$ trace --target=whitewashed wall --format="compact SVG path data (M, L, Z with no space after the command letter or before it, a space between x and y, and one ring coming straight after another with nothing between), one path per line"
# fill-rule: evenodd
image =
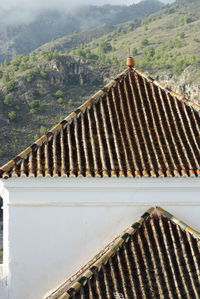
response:
M99 251L117 235L133 223L151 206L161 206L194 228L200 231L200 181L196 178L186 178L152 179L148 178L136 179L110 179L79 178L73 179L51 178L19 178L1 181L1 193L4 200L4 261L2 278L6 279L8 287L8 296L0 294L0 299L41 299L91 259Z

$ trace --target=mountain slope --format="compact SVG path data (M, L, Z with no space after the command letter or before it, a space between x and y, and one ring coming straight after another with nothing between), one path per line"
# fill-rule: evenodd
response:
M34 20L29 23L22 21L19 25L7 24L6 20L11 12L1 10L0 15L0 61L12 58L19 54L29 53L43 44L52 40L66 35L71 34L75 31L83 31L98 27L104 24L113 25L121 23L136 18L142 18L149 14L159 10L164 5L160 2L155 0L146 0L137 4L129 6L109 5L100 6L86 5L77 8L71 11L63 10L62 12L57 10L46 11L37 15Z
M26 146L30 145L33 141L43 134L60 120L66 117L69 112L73 110L84 101L92 94L103 86L106 79L110 78L113 73L117 73L118 69L111 68L108 64L96 62L90 63L84 59L74 58L63 54L51 53L40 53L42 54L26 56L24 55L18 56L8 65L2 68L7 71L3 74L11 74L13 68L18 70L13 73L12 77L7 79L4 75L2 80L0 80L0 120L1 124L0 129L0 156L1 164L5 162L19 152Z

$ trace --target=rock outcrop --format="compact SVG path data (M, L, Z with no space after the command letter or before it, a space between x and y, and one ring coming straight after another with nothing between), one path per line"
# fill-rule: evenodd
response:
M197 67L192 66L188 66L180 76L176 75L174 75L171 73L161 73L157 76L156 77L157 80L176 92L182 95L183 95L190 100L195 102L195 103L200 105L200 86L199 82L198 73Z

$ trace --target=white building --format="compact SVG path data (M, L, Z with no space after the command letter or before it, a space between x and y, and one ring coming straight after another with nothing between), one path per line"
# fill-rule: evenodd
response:
M4 225L4 253L0 276L0 299L81 298L131 298L130 291L134 298L154 298L154 294L160 294L160 298L164 298L166 291L169 298L200 298L200 249L198 233L166 212L166 210L196 229L200 231L200 186L199 182L200 170L200 107L164 87L156 81L131 66L41 138L0 169L0 195L3 199ZM137 237L134 256L135 270L126 261L127 269L120 262L116 271L112 269L111 255L121 261L125 258L127 248L122 243L133 237ZM108 277L102 282L96 271L88 270L91 265L100 271L106 261L111 264L109 272L113 282L108 282ZM154 207L139 220L140 232L137 224L129 228L150 207ZM154 240L155 250L146 251L150 240ZM121 246L125 250L122 257L114 252ZM137 290L134 281L134 272L139 277ZM128 237L123 234L115 240L128 226ZM142 273L140 253L146 270ZM174 235L169 236L169 227L174 230ZM90 285L95 278L95 289ZM147 228L148 234L140 235ZM158 285L153 284L157 275ZM105 293L101 292L103 283ZM161 226L156 225L158 218ZM153 209L158 206L164 209ZM153 261L150 269L150 260ZM77 281L81 276L83 280Z

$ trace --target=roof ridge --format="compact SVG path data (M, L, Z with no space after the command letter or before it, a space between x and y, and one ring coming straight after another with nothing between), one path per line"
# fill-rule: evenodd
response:
M172 222L177 225L183 230L191 234L196 239L200 240L200 233L193 229L182 221L171 214L162 208L160 207L152 207L146 211L140 218L129 227L122 232L115 240L108 245L104 247L104 248L99 254L97 258L94 262L89 262L88 265L83 267L81 273L76 274L70 277L75 277L73 281L68 281L71 279L69 278L50 295L45 299L65 299L69 298L77 291L78 291L81 286L86 284L87 280L93 275L96 270L100 270L103 264L106 264L109 258L115 254L121 247L123 243L128 241L131 235L132 235L140 228L144 221L148 219L152 215L156 215L160 216L161 215L167 218ZM101 256L102 251L103 253Z
M7 163L0 167L0 176L5 172L6 172L17 163L17 162L25 157L35 148L42 145L46 140L65 125L68 122L75 118L79 113L84 111L84 110L90 106L106 93L110 88L114 86L118 80L119 80L124 76L130 71L130 68L126 68L124 71L119 74L112 80L108 83L101 89L92 96L82 104L75 110L73 111L65 118L59 123L51 128L46 134L42 136L20 153L14 158Z
M159 214L161 214L165 217L169 219L171 221L180 226L181 229L192 234L193 238L194 236L195 238L200 240L200 233L196 230L195 230L189 226L184 222L182 221L178 218L174 216L173 215L162 208L160 207L156 207L155 211Z
M139 69L133 68L133 70L137 72L140 75L149 81L153 83L157 86L164 90L167 90L171 95L176 97L179 100L184 102L195 109L200 113L200 105L197 104L193 102L184 96L179 93L177 93L172 90L165 85L161 83L155 79L141 71Z

